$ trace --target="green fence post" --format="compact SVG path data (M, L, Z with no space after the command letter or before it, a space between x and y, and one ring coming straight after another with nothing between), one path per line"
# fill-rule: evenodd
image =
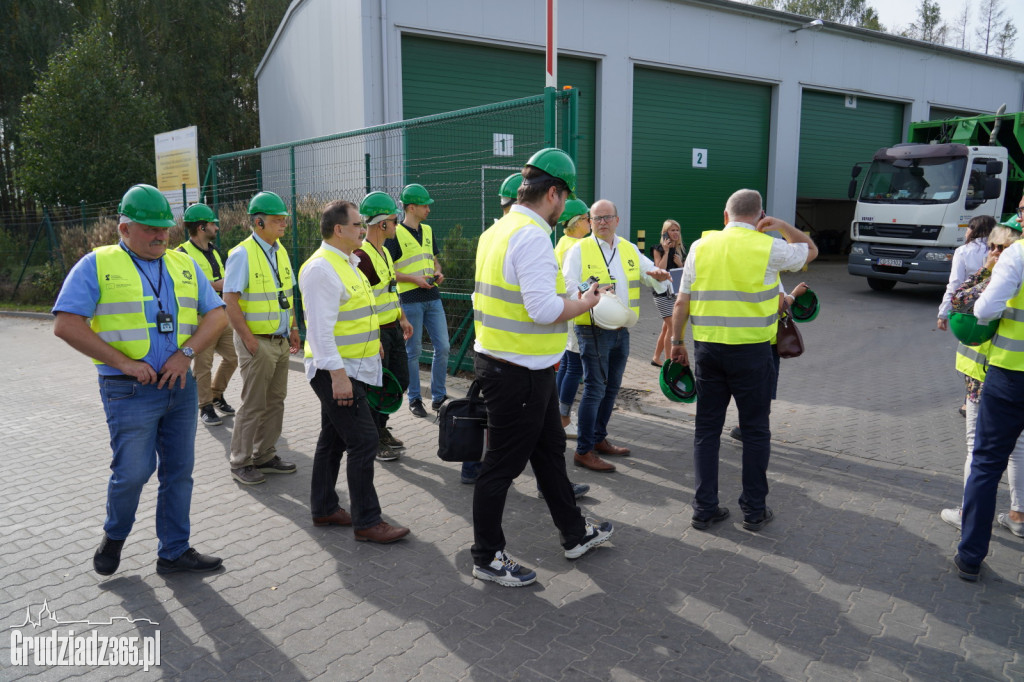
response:
M297 188L295 158L295 146L289 146L292 212L292 243L291 256L293 273L297 273L299 268L299 241L297 207ZM304 339L304 323L301 300L301 293L297 288L293 293L296 323Z
M565 150L573 161L577 162L578 144L578 100L579 92L574 88L569 91L567 119L566 126L567 145Z
M365 170L365 191L367 195L372 191L371 186L371 156L368 152L364 154Z
M183 211L188 206L187 191L186 183L182 182L182 199Z

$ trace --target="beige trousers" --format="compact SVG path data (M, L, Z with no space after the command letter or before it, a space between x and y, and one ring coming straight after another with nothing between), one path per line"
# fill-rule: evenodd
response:
M256 336L259 346L255 355L249 353L239 336L234 334L234 345L237 353L242 381L241 404L235 417L230 450L230 465L232 469L239 468L249 465L260 466L276 456L276 443L282 431L285 398L287 394L288 369L290 356L288 339L276 337L271 339Z
M238 364L237 354L234 345L232 328L228 325L216 342L195 357L193 369L198 391L199 408L210 405L214 399L221 398ZM220 355L222 359L218 367L216 374L211 381L212 368L215 352Z

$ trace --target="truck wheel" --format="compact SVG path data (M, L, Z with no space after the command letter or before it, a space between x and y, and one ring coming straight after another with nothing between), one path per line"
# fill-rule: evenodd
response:
M870 288L875 291L888 291L893 289L896 285L896 281L869 277L867 278L867 282Z

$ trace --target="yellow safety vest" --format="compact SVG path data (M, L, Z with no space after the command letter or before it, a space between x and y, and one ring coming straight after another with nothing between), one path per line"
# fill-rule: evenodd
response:
M178 251L186 253L192 257L203 271L210 282L215 281L213 269L205 253L200 249L189 239L178 247ZM224 263L219 253L215 248L211 247L222 277L224 272Z
M1016 294L1007 301L1007 306L1001 317L996 333L990 341L991 347L988 353L988 365L1015 371L1024 371L1024 282ZM1020 257L1024 257L1024 243L1016 242L1009 248L1018 250Z
M372 288L376 311L380 325L389 324L401 318L401 310L397 291L392 291L392 283L395 279L395 269L390 253L387 249L383 249L383 257L370 241L363 241L363 251L369 255L370 261L379 279L378 285Z
M428 278L434 275L434 263L432 230L429 225L421 223L420 228L422 235L422 245L414 238L408 228L399 223L396 231L396 235L400 248L400 258L394 264L398 273L409 275L421 275ZM417 284L410 282L398 282L398 294L417 288Z
M695 254L696 277L690 292L690 319L693 324L693 340L734 345L768 342L777 334L779 278L767 286L764 282L774 239L768 235L734 225L719 231L704 232Z
M503 267L510 240L515 233L529 225L540 226L527 215L511 211L480 236L476 254L476 279L473 300L475 334L482 347L489 351L538 356L556 355L564 350L567 342L567 324L563 322L543 325L535 323L527 313L520 286L509 283L503 275ZM552 273L556 293L563 296L566 290L564 280L557 268Z
M267 258L268 254L255 240L255 236L251 235L229 251L229 256L238 249L243 249L247 252L248 282L245 290L240 294L239 303L247 325L253 334L274 334L279 329L282 310L278 300L278 292L285 292L290 310L293 305L293 292L291 267L288 255L283 245L279 246L276 253L278 273L281 284L278 285Z
M563 234L554 248L556 260L560 268L564 265L564 261L565 255L571 247L575 245L579 240L579 238L574 238Z
M616 236L614 248L617 252L627 279L629 307L639 317L640 293L640 258L638 250L631 242L620 237ZM598 278L599 286L610 285L612 281L602 250L597 237L580 239L581 272L580 277L580 284L592 276ZM591 326L591 315L589 311L574 318L574 324ZM616 283L618 288L623 283Z
M102 340L134 360L141 360L150 350L149 329L157 325L146 318L144 302L154 297L144 295L142 277L129 254L117 244L95 248L97 273L100 295L90 326ZM183 346L198 328L198 279L195 264L187 255L173 251L166 251L163 257L164 266L174 283L174 293L178 308L176 318L178 346ZM103 364L94 359L94 364Z
M379 326L377 315L374 311L373 297L369 283L364 275L356 269L342 256L320 246L300 268L300 277L303 270L316 259L324 257L337 273L349 295L349 299L339 307L338 317L334 329L335 342L340 356L344 358L359 359L378 355L380 351ZM310 358L314 356L307 339L304 348L305 357ZM304 298L303 302L304 314L309 317Z
M987 373L988 363L988 355L993 341L989 340L977 346L968 346L959 342L957 347L955 367L959 372L983 382Z

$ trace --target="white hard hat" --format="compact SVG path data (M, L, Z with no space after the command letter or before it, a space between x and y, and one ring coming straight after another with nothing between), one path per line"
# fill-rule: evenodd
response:
M617 295L606 291L600 295L599 301L592 311L595 324L603 329L612 330L630 326L636 323L636 317L628 307L624 305Z

